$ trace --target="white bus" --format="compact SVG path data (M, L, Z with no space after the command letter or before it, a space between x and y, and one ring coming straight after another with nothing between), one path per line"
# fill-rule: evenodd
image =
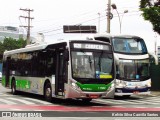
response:
M64 40L58 41L54 43L45 43L37 45L31 45L24 48L4 52L3 61L3 70L2 85L11 89L12 93L15 94L19 91L27 92L36 94L43 95L47 101L51 101L53 97L61 98L65 99L66 98L80 99L83 101L89 102L93 99L104 97L114 97L114 81L115 77L113 52L109 43L99 41L87 40L79 40Z
M94 39L97 40L107 42L112 44L114 50L114 55L116 66L116 75L115 96L122 96L129 97L130 95L137 94L150 94L151 83L151 79L149 70L150 62L149 57L150 59L150 54L148 53L146 45L144 40L141 38L137 36L125 35L117 35L115 36L103 34L101 35L95 35ZM155 58L156 59L155 55L151 55Z

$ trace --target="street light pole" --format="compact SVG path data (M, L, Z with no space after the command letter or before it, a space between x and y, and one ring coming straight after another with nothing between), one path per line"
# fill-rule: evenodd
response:
M129 12L127 11L129 10L125 10L123 13L120 23L120 34L121 32L122 22L124 14Z
M97 14L99 15L98 22L98 33L100 33L100 13Z
M111 9L111 0L108 0L108 2L107 9L108 7L107 12L107 33L110 33L110 17L111 11L110 13Z
M121 22L119 13L117 9L115 9L118 15L120 28L120 34L121 32Z
M122 21L124 14L128 12L128 10L126 10L124 11L121 19L120 18L119 12L118 12L116 4L112 4L112 6L111 4L112 8L116 10L119 20L120 29L120 33L121 35L121 31Z

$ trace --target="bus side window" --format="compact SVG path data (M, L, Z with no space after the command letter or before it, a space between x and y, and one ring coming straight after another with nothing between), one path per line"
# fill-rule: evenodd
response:
M45 76L46 74L46 70L45 72L46 68L46 59L47 59L45 54L47 53L39 52L38 55L38 60L39 60L37 69L38 73L38 76Z
M53 57L49 57L51 58L48 58L47 63L47 76L55 75L55 62Z
M40 71L43 71L44 75L47 76L55 75L56 68L56 64L55 60L56 62L55 58L56 59L55 55L53 51L48 51L45 53L43 53L42 57L41 55L41 60L39 65ZM45 56L47 57L44 57Z

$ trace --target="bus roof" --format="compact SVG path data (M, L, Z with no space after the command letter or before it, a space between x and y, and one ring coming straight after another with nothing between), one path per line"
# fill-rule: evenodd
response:
M4 52L4 55L9 55L17 53L27 52L31 51L42 50L46 48L50 45L58 44L63 43L67 43L67 44L72 41L86 41L86 40L91 42L97 42L92 40L86 38L86 39L85 38L79 39L74 38L74 39L61 40L57 40L53 42L47 42L49 43L45 42L37 43L29 45L28 45L24 48L17 49L13 50L7 51ZM103 42L101 41L96 41L99 42Z
M8 55L16 53L27 52L36 50L35 51L37 50L44 49L47 47L47 43L42 43L44 44L38 44L40 45L36 44L38 45L34 44L30 45L25 47L25 48L16 49L14 50L6 51L5 50L4 55Z
M105 34L97 34L93 36L96 37L103 37L112 38L116 37L123 38L136 38L143 39L141 37L134 35L115 35L107 34L103 33Z

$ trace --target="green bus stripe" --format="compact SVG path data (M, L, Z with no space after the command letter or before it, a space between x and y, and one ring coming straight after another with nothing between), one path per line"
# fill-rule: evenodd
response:
M104 84L82 84L78 82L77 81L77 86L79 86L83 92L84 91L96 92L100 92L105 91L110 87L112 83L106 84L108 85Z
M31 85L31 82L25 79L16 79L16 87L22 89L30 89ZM2 76L2 84L5 88L6 83L5 76ZM11 86L11 78L9 81L9 85Z
M16 86L17 88L26 89L30 89L31 83L30 81L23 79L19 79L17 80L16 78Z

